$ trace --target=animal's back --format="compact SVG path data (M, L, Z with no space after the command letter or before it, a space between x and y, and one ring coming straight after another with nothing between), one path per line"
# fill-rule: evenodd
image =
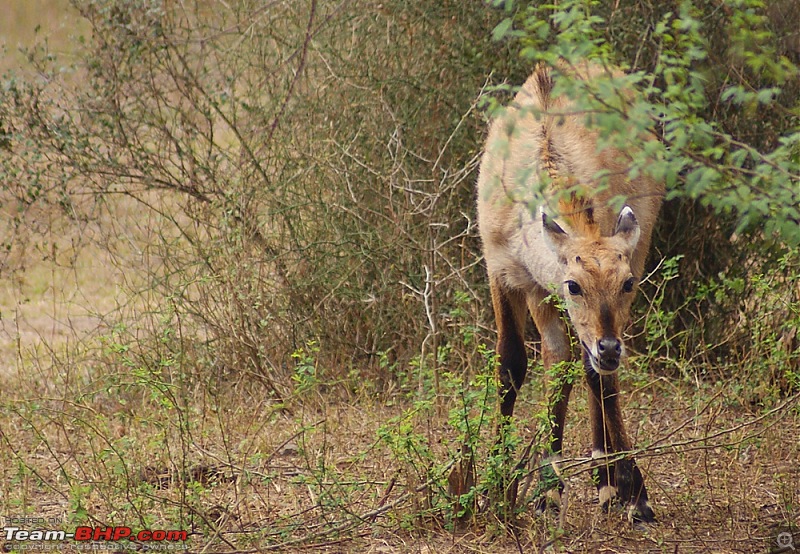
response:
M634 179L627 179L631 156L626 152L609 146L598 152L598 131L585 126L586 114L576 108L568 97L554 95L554 82L560 72L587 81L607 75L616 76L621 74L596 65L586 64L575 69L562 65L555 70L542 66L537 67L516 96L512 104L491 124L481 165L478 183L478 207L479 223L489 275L497 276L508 288L528 290L537 284L548 289L560 280L560 269L554 254L544 243L537 207L542 206L574 232L586 236L609 236L613 231L619 208L611 205L610 199L622 195L635 213L641 227L642 237L633 256L632 267L640 275L663 194L663 186L641 173ZM579 187L583 194L558 194ZM599 180L601 170L607 177Z

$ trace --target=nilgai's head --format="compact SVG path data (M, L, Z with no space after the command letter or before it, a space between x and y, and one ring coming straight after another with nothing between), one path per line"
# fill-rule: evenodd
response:
M545 239L558 258L563 270L563 291L569 315L582 346L587 354L593 369L602 375L614 372L619 366L623 350L622 334L628 322L630 309L639 276L633 275L630 264L632 256L640 235L639 225L631 208L626 206L620 212L613 235L608 237L572 236L542 211L543 229Z

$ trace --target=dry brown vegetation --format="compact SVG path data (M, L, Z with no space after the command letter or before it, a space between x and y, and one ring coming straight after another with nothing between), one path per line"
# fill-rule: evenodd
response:
M625 410L638 444L640 464L652 488L658 524L632 527L621 513L602 514L587 471L588 435L584 390L578 390L568 425L565 461L568 505L562 528L556 515L523 513L513 534L487 513L480 513L457 531L449 530L451 514L442 502L444 475L457 449L452 428L433 408L409 416L405 401L388 406L362 394L345 401L328 402L311 393L281 409L246 387L172 401L184 406L168 408L170 393L160 400L137 397L131 374L109 375L94 381L96 390L75 401L52 397L66 386L57 376L40 372L9 381L24 392L5 400L12 410L4 423L4 513L61 517L67 529L82 521L100 525L115 523L154 529L184 528L192 532L187 551L240 552L283 551L364 552L496 552L500 551L641 552L768 552L775 534L796 516L792 511L798 500L798 425L796 396L761 414L742 405L742 399L721 386L704 386L694 391L661 378L634 384L625 393ZM416 457L378 439L380 429L416 437L431 448L429 455ZM531 421L541 404L539 387L531 387L520 410L520 421ZM519 429L524 442L537 431L528 424ZM28 399L39 381L37 406Z
M252 2L205 4L77 0L71 4L17 2L1 24L7 48L36 39L38 45L15 63L22 77L4 77L0 124L10 143L0 142L3 184L0 313L0 516L54 517L67 532L79 525L128 525L136 529L186 529L191 536L180 552L665 552L770 552L778 532L800 524L799 284L797 251L750 228L730 242L733 223L690 201L669 203L632 331L635 352L625 367L623 409L659 522L633 527L620 512L600 512L586 459L590 443L584 387L575 388L565 435L567 506L561 517L523 505L515 526L503 524L485 500L503 462L490 458L496 420L490 309L474 224L473 183L487 116L478 103L501 78L519 82L528 69L511 47L488 38L504 12L455 2ZM634 48L638 30L661 17L649 3L616 2L607 34L623 55L647 70L657 53ZM537 450L548 395L537 364L518 404L515 463L530 442ZM446 479L466 440L476 448L477 512L457 523ZM716 103L709 109L740 136L767 144L797 121L785 104L770 105L763 135ZM772 18L783 55L793 56L790 24ZM752 78L724 57L716 62L745 81ZM719 20L728 12L701 5ZM538 452L524 466L535 474ZM28 31L42 23L38 40Z

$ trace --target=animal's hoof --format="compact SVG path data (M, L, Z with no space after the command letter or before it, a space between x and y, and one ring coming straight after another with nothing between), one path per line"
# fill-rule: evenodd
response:
M618 510L619 504L616 487L607 485L599 488L598 493L598 501L604 513L610 513L616 504Z
M628 520L632 523L651 523L656 520L654 512L648 503L644 501L645 502L633 503L628 506L627 513Z
M538 513L543 513L550 508L557 512L560 510L562 498L561 497L565 486L560 477L558 468L558 464L561 460L560 455L553 455L544 461L541 465L539 471L539 480L533 495L535 499L535 508Z
M535 501L535 509L536 513L542 514L547 511L551 511L554 513L559 513L561 508L561 492L557 489L547 490L545 494L539 496Z

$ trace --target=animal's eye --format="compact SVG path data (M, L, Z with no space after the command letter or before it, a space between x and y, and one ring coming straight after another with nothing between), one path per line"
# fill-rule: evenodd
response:
M573 295L580 295L582 292L580 285L576 282L572 280L567 280L566 283L570 294Z
M623 285L622 290L624 293L628 293L632 292L634 285L635 281L633 277L630 277L625 281Z

